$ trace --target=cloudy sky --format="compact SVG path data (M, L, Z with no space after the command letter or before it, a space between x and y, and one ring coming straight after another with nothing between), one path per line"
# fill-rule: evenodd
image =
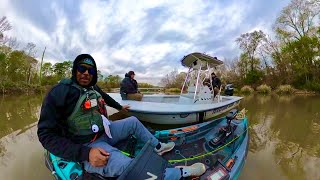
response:
M163 76L173 70L186 71L180 64L180 59L185 55L192 52L204 52L223 60L233 58L239 55L239 49L234 40L242 34L256 30L262 30L268 34L272 34L272 26L279 13L290 1L286 0L185 0L178 1L160 0L79 0L56 0L0 0L0 17L6 16L14 28L5 35L16 37L21 45L31 42L37 44L37 59L39 59L42 51L46 47L45 61L54 63L66 60L73 60L79 53L90 53L97 62L98 68L104 75L117 74L123 77L125 72L133 69L136 73L136 79L140 82L148 82L156 85Z

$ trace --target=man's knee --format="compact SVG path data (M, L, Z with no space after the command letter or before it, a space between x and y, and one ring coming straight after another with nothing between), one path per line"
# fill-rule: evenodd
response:
M107 164L103 169L103 176L108 177L115 177L120 176L129 165L131 163L132 159L124 155L118 151L114 151L116 152L111 153L110 158Z
M127 99L130 100L141 101L143 96L143 95L139 93L134 93L136 94L127 94Z
M103 170L103 176L108 177L117 177L121 175L129 165L131 162L131 160L123 160L117 159L117 163L112 165L115 167L109 168L105 167Z
M135 124L137 123L141 123L140 122L137 117L133 116L130 116L129 118L129 122L130 121Z

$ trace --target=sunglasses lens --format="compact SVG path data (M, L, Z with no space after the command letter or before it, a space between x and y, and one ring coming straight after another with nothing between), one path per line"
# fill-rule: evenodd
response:
M87 69L86 67L82 66L78 66L77 69L80 73L84 73Z
M88 71L89 74L94 75L95 73L95 69L93 68L89 68Z
M94 75L95 73L95 69L93 68L88 68L84 66L78 66L77 69L80 73L85 73L88 69L88 73L91 75Z

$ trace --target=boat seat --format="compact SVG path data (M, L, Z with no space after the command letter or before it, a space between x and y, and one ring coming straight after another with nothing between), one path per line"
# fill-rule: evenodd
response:
M211 93L210 89L206 86L200 86L198 89L197 94L194 100L195 87L193 86L189 87L188 88L188 93L186 94L181 94L179 99L179 103L184 104L193 104L193 103L201 101L201 103L210 103L212 101L211 98Z
M135 179L151 179L153 175L157 177L156 179L163 179L164 177L163 178L166 166L167 167L168 163L167 161L156 153L155 154L154 148L150 143L150 139L144 146L140 152L131 162L124 172L118 178L118 180Z
M194 86L190 86L189 88L188 86L187 92L190 93L195 93L195 91L196 87ZM201 88L198 88L197 92L199 92L199 89Z
M193 104L196 99L198 99L198 97L197 95L194 101L194 94L189 93L187 94L181 94L179 98L179 103L182 104Z

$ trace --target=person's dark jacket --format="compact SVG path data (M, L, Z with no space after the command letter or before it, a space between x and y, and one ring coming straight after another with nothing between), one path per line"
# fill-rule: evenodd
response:
M215 87L219 89L221 85L221 81L216 75L212 80L212 87L215 88Z
M120 92L127 94L131 94L138 93L138 85L136 80L131 78L127 72L125 75L125 77L122 81L120 85Z
M77 162L81 162L89 159L89 155L90 147L84 146L83 143L89 142L93 137L95 135L83 136L75 136L71 134L67 131L68 126L66 120L71 114L77 102L80 95L80 91L76 88L70 85L60 83L55 86L52 89L45 98L42 105L41 110L40 118L38 124L38 129L37 133L40 141L45 149L57 156L73 161ZM96 84L97 80L97 75L94 75L92 82L91 81L90 86L93 86L96 91L100 93L107 104L108 105L121 111L122 106L108 95L101 90ZM72 77L72 81L76 82L76 66L81 57L75 60L73 64ZM81 58L90 57L93 61L93 58L89 55L85 55Z

